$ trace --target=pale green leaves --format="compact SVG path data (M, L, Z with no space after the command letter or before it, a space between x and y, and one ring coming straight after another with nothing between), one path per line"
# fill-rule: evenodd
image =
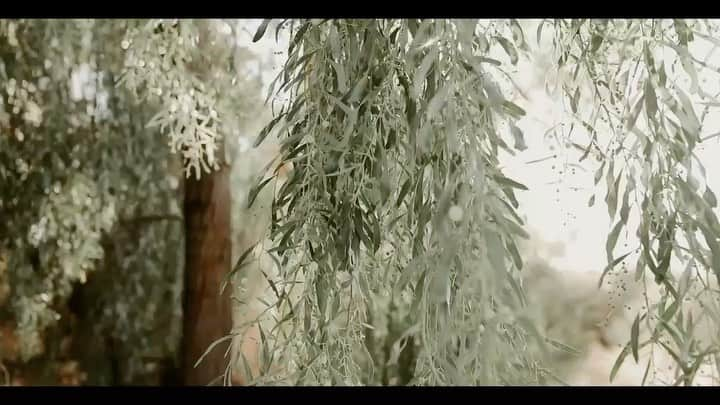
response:
M681 109L673 110L680 120L682 128L693 138L698 138L699 133L701 126L699 119L696 115L690 99L681 89L677 89L677 95L680 100L682 108Z
M490 300L511 319L523 292L510 272L523 266L515 240L526 234L514 211L519 205L514 193L527 187L496 170L498 149L526 150L528 145L516 121L526 115L524 109L509 101L485 69L503 68L503 63L486 55L491 44L499 46L513 66L519 62L519 50L526 50L525 36L516 20L502 26L506 31L479 30L477 21L411 21L337 20L321 25L304 24L303 38L293 41L290 57L299 62L311 49L317 53L305 72L287 71L289 87L309 86L293 96L307 100L307 108L298 111L296 137L307 147L293 150L292 160L305 170L287 190L295 208L284 221L297 221L275 235L286 248L308 244L315 269L308 269L306 327L309 333L302 346L310 358L320 359L313 373L339 369L334 363L352 363L349 356L334 355L327 348L348 345L356 336L333 337L329 326L339 304L334 277L340 268L353 268L367 306L387 291L405 295L414 321L425 325L425 371L433 383L463 375L484 382L509 378L486 353L518 347L496 332L475 343L485 351L466 355L495 377L479 377L452 363L457 359L443 354L444 336L460 324L477 321L477 313L488 310ZM598 115L611 121L615 143L605 151L603 134L611 132L585 115L592 107L576 85L567 91L571 108L593 136L584 156L592 149L603 162L594 178L596 184L605 178L608 191L605 200L612 225L605 247L608 262L603 276L630 256L625 252L616 258L613 252L635 208L635 187L653 188L652 193L664 193L651 205L681 206L668 191L674 183L655 186L633 180L635 154L647 145L645 179L670 178L665 171L683 152L685 145L663 133L674 113L685 138L697 137L699 120L681 92L671 107L666 96L671 78L664 76L664 66L653 61L648 51L646 67L650 77L630 75L626 62L642 59L635 47L622 48L631 56L611 54L619 47L614 39L618 34L639 35L642 21L625 25L579 21L556 24L556 40L563 46L561 62L575 68L576 78L601 76L614 101L601 100L608 111ZM642 220L643 257L638 263L661 273L668 270L673 234L660 238L645 216ZM639 359L641 315L635 317L629 344L623 354ZM378 246L390 240L397 250L382 262L374 256ZM510 143L497 135L496 118L508 123ZM706 187L702 206L716 206L716 197ZM495 288L507 288L514 298L507 300ZM651 252L659 240L666 246L662 252ZM463 208L448 220L451 205ZM616 56L621 68L604 63ZM468 271L477 267L489 267L493 271ZM714 228L708 228L709 238L716 237ZM426 270L441 269L440 276ZM675 154L665 159L666 149ZM429 290L439 301L425 295ZM460 163L450 163L458 155Z
M453 83L445 83L441 89L432 97L428 103L427 108L427 118L432 119L448 101L449 94L453 91L454 87Z
M639 361L639 335L640 317L637 315L631 327L631 334L630 343L632 351L633 356L636 363Z
M626 345L621 352L617 358L610 372L609 381L612 382L615 378L623 363L625 359L630 352L630 345Z
M527 149L527 145L525 141L523 133L515 124L511 123L510 126L511 130L514 140L514 147L518 150L523 151Z
M493 232L488 232L486 235L487 250L488 254L488 258L490 262L493 267L498 273L502 273L506 272L504 251L505 251L503 246L499 235Z
M595 201L595 195L593 194L588 201L587 205L588 207L592 207L594 205Z
M258 42L264 35L268 26L270 19L264 19L259 26L256 32L253 37L252 41L254 42Z
M594 34L591 39L591 42L590 53L594 53L598 51L603 42L604 38L602 35Z
M708 187L707 186L703 194L703 197L705 200L710 206L710 207L715 208L717 207L717 199L713 191Z
M419 97L422 87L425 83L426 78L428 73L438 57L439 51L439 47L434 47L429 50L429 52L423 57L422 61L415 71L413 78L413 85L412 89L413 97L415 98Z
M522 28L516 19L510 19L510 27L512 34L513 40L517 47L525 51L529 51Z
M348 91L348 87L347 78L345 71L345 69L343 65L333 60L334 61L330 61L335 69L336 77L337 88L340 94L344 94Z
M500 174L494 176L495 182L496 180L499 184L526 191L528 190L527 186L524 185L518 182L504 176Z
M502 104L504 111L514 118L517 119L521 118L526 115L525 110L520 107L516 104L506 99Z
M608 190L606 196L605 201L607 205L608 213L610 220L614 218L617 208L619 183L622 178L622 170L617 177L613 178L613 168L612 162L606 175L607 182L607 186Z
M501 46L510 59L511 64L516 65L518 61L519 57L516 49L512 43L503 37L498 36L494 38Z
M652 86L651 80L647 79L645 85L645 95L644 93L646 111L649 117L653 118L658 109L657 101L657 97Z

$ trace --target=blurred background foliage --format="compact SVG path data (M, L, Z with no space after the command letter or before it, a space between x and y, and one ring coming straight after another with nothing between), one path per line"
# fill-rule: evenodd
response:
M123 43L129 30L148 21L98 20L0 20L0 261L0 362L16 384L159 384L171 377L176 367L181 328L184 227L182 221L183 162L173 154L159 128L146 125L162 109L162 101L139 98L124 86L115 84L128 65ZM259 79L247 74L237 80L235 102L215 107L234 111L223 128L228 134L244 133L247 117L261 109ZM232 54L238 66L254 61L254 55L243 48ZM238 189L246 179L234 176Z

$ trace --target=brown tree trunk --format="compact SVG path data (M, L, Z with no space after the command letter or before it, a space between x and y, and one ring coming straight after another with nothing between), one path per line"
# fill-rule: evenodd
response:
M214 347L198 365L194 367L197 361L215 341L228 335L232 327L231 301L230 296L231 286L227 286L221 296L220 291L224 278L231 268L231 237L229 168L225 167L212 173L204 173L199 180L192 178L187 180L185 186L186 259L182 357L183 379L185 385L206 385L212 382L222 383L222 378L230 359L226 354L230 341L226 340Z

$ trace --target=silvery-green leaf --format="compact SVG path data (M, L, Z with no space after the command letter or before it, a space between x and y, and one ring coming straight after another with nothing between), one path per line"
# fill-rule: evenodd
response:
M512 44L506 39L502 37L498 36L495 38L502 47L510 59L511 64L516 65L518 61L518 54L513 44Z
M425 82L427 75L438 56L439 51L439 47L433 47L425 56L420 64L415 71L413 78L413 94L418 97Z
M639 361L639 355L638 351L639 341L639 326L640 320L639 315L637 315L631 327L631 336L630 343L632 351L633 356L636 363Z
M514 144L515 149L522 151L526 150L527 148L522 131L516 125L511 123L511 131L514 138L515 143Z
M258 42L264 35L268 25L270 21L270 19L264 19L261 23L253 37L253 42Z

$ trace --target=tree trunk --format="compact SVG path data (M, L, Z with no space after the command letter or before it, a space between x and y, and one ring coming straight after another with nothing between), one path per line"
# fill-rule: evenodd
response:
M195 367L197 361L215 341L228 335L231 331L232 323L230 291L229 284L221 296L220 291L224 278L231 268L231 238L229 168L224 166L221 170L210 173L204 173L198 181L194 178L186 180L185 191L186 260L182 357L183 379L185 385L202 385L222 383L222 377L229 362L229 356L225 357L230 341L226 340L214 347L200 363Z

